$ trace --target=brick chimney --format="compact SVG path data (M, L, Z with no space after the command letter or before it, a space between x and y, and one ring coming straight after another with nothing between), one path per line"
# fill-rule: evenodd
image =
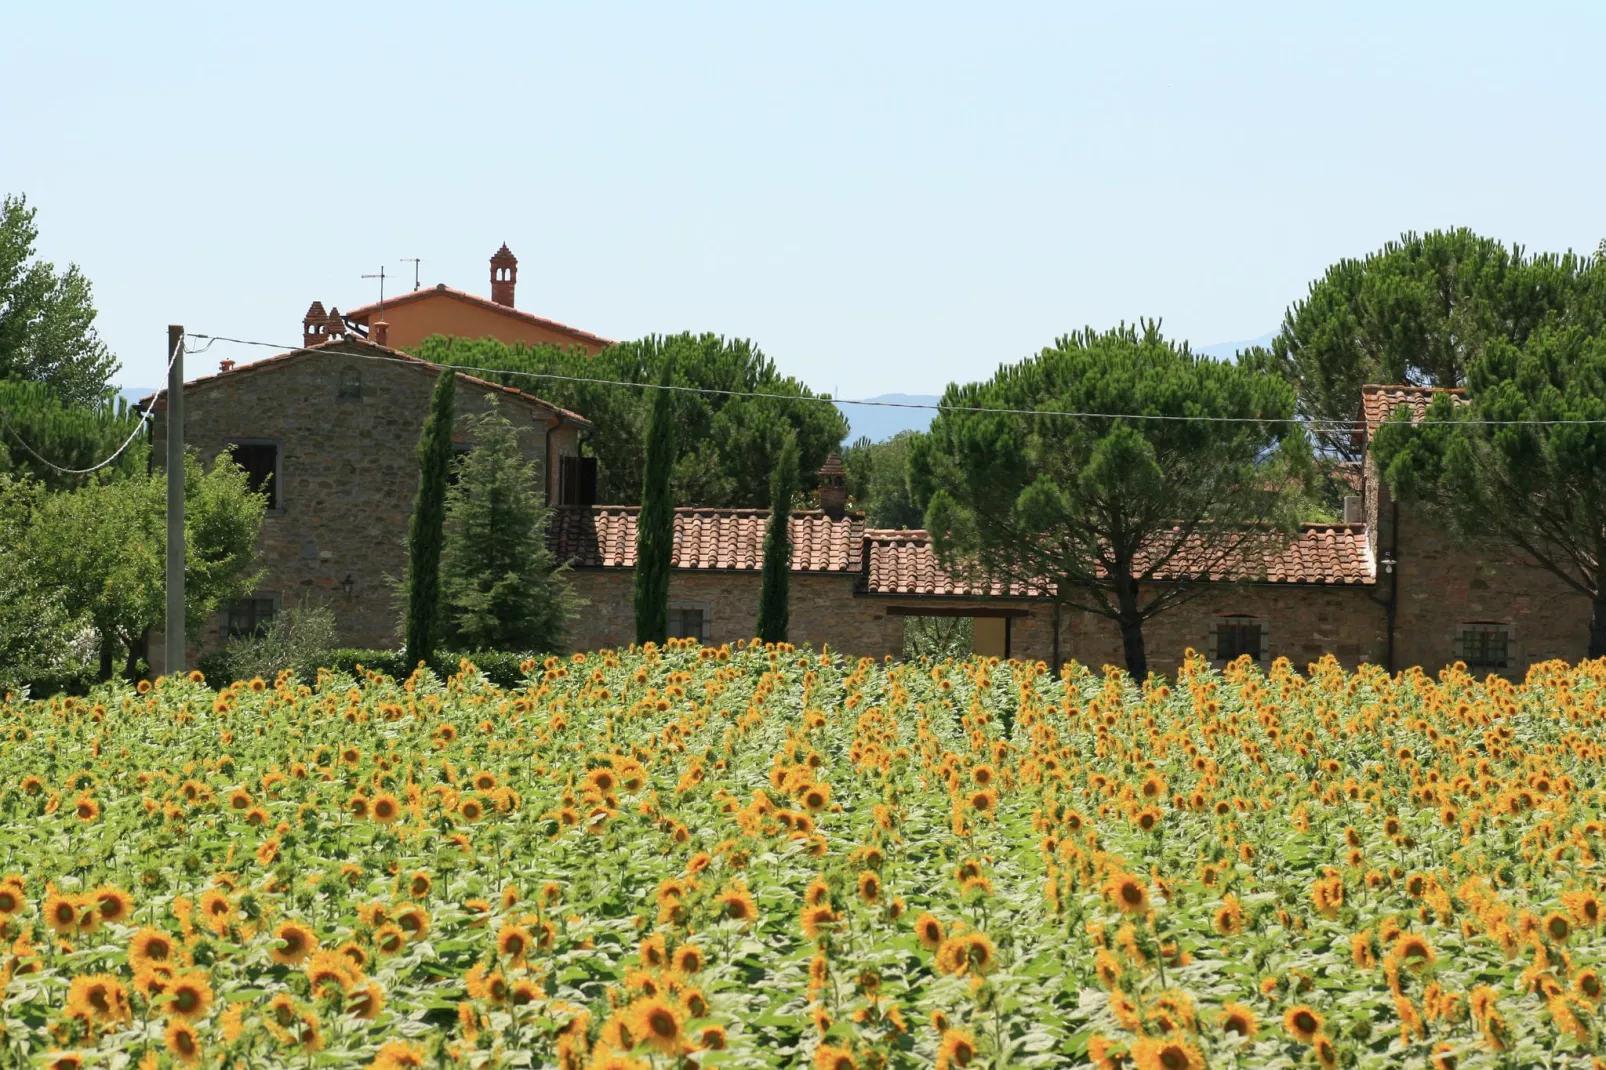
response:
M327 315L325 335L326 339L341 338L346 332L345 320L336 307L331 306Z
M515 289L517 269L517 259L504 242L490 261L491 271L491 300L495 303L511 308L515 306Z
M229 372L233 370L236 362L230 358L225 358L219 361L219 372L220 374Z
M845 515L846 499L845 478L846 472L837 454L831 454L819 470L818 502L821 509L826 515L834 519L840 519Z
M313 301L306 312L303 322L303 347L310 347L327 340L326 332L328 320L328 315L320 301Z
M383 346L388 345L388 333L389 323L383 319L373 322L370 328L369 340L376 344Z

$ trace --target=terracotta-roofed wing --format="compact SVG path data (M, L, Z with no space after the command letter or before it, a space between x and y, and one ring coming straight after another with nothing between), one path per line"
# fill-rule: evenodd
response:
M673 567L696 570L756 571L762 569L764 537L770 514L766 509L676 509ZM634 567L638 507L602 507L557 509L552 524L552 544L558 557L580 567ZM864 528L862 518L849 516L836 520L818 511L797 511L790 520L793 572L854 574L859 571Z
M1424 387L1405 385L1389 385L1369 384L1361 388L1361 422L1366 433L1387 421L1401 405L1408 406L1413 421L1421 420L1436 397L1441 394L1448 394L1459 404L1467 404L1465 391L1460 388Z

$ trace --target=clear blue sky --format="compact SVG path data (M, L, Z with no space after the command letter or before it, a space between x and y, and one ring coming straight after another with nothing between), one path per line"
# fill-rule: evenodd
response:
M25 192L38 209L44 256L79 263L95 283L102 334L123 359L123 385L158 383L165 326L293 343L310 299L352 308L376 296L364 272L409 273L402 257L423 257L423 279L488 293L487 256L505 240L520 257L519 306L617 339L692 328L751 337L787 371L839 396L938 391L948 380L981 378L1075 328L1159 315L1170 332L1203 345L1264 335L1332 260L1366 253L1403 230L1463 225L1537 250L1592 249L1605 232L1606 7L1596 4L883 5L391 4L16 4L5 17L7 102L0 109L0 191ZM191 375L212 371L219 356L260 357L220 345L192 361Z

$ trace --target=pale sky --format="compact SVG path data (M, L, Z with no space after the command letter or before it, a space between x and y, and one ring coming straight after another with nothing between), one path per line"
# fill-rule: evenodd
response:
M505 240L520 258L519 307L617 339L688 329L751 337L786 371L839 396L938 392L948 381L982 378L1074 329L1152 316L1199 345L1262 336L1333 260L1369 252L1403 230L1463 225L1534 250L1593 249L1605 232L1606 6L1598 4L931 4L416 4L12 4L5 13L7 102L0 106L0 192L26 193L39 212L42 255L82 266L95 285L102 334L122 359L121 385L159 383L166 326L293 344L312 298L350 309L378 296L366 272L412 277L405 257L422 257L422 279L488 294L488 256ZM191 377L266 352L219 345L189 361Z

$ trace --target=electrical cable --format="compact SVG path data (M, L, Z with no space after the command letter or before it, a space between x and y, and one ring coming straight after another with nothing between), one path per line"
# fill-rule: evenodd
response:
M874 407L929 410L941 413L959 412L1030 416L1055 416L1082 419L1098 419L1257 424L1290 424L1318 430L1353 430L1361 421L1294 417L1276 418L1100 412L948 405L940 403L897 402L868 399L845 399L669 384L629 382L523 370L488 368L429 361L413 357L347 351L344 355L396 363L426 363L435 367L487 377L514 376L584 384L681 392L706 395ZM1513 420L1414 420L1414 426L1444 424L1488 426L1537 425L1606 425L1606 418L1595 419ZM188 337L275 349L286 355L304 352L324 353L331 351L193 332ZM368 345L367 339L353 338Z
M114 462L125 452L148 423L154 409L156 395L152 394L149 404L142 413L135 428L118 448L105 460L86 468L70 468L59 465L44 457L27 442L10 423L3 410L0 410L0 425L10 432L24 451L41 463L58 472L71 475L83 475L92 473L106 467ZM170 372L185 342L181 338L171 354L166 370Z

